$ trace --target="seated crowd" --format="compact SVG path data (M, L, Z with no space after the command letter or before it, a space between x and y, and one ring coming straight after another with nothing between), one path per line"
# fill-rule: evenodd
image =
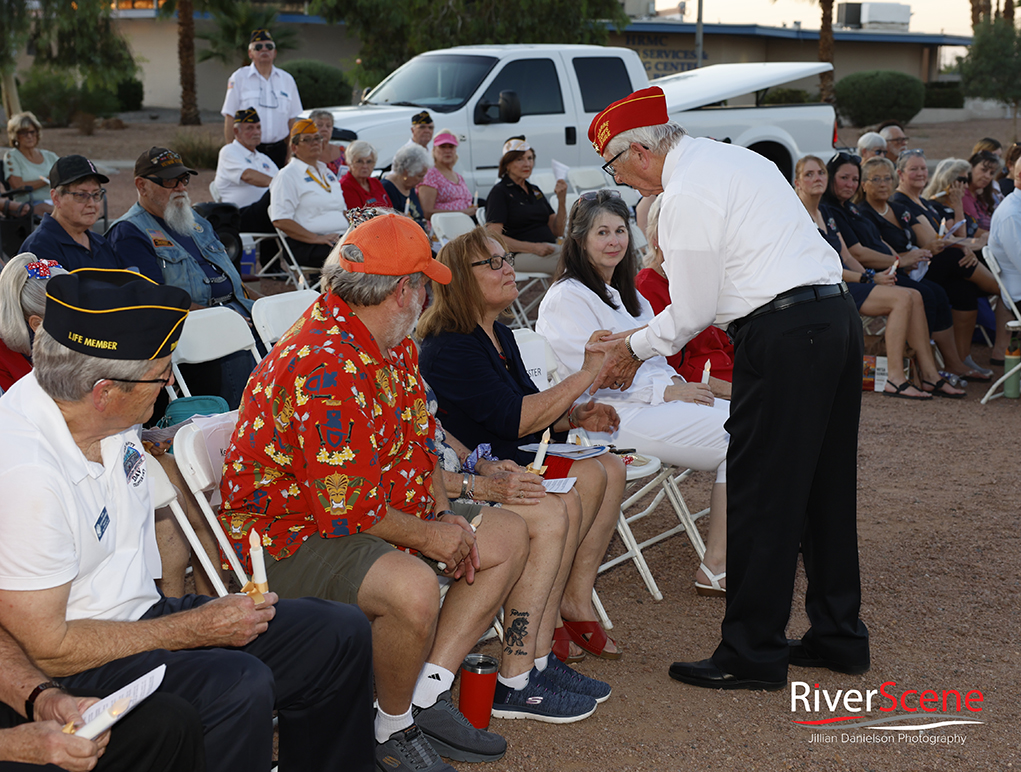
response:
M232 142L221 149L215 190L240 210L242 231L281 232L300 264L320 271L322 293L257 364L246 351L184 372L200 393L219 394L239 413L224 461L219 521L246 571L253 574L248 535L257 531L266 557L267 594L214 597L209 578L195 571L196 594L185 594L186 550L167 511L153 511L141 427L163 408L164 386L172 386L171 356L190 310L226 305L251 324L254 298L209 222L194 211L187 190L194 171L171 149L152 147L134 163L137 202L102 237L94 232L109 179L82 155L53 158L47 170L52 208L0 275L0 491L6 498L0 603L0 760L77 769L264 770L273 758L273 713L279 717L279 769L452 770L443 760L494 762L508 751L503 736L470 724L450 696L461 663L502 611L503 634L492 717L568 723L588 718L611 694L611 686L570 667L586 654L615 661L624 651L599 622L592 591L625 497L626 465L613 453L577 460L551 453L538 471L522 446L583 431L596 442L630 446L678 467L714 471L706 552L693 577L698 594L726 597L728 421L734 351L727 334L709 327L672 358L650 358L627 389L590 392L604 362L593 341L644 326L670 301L658 238L659 200L647 199L639 211L650 246L644 268L633 240L632 212L615 190L588 192L566 207L566 182L556 183L557 211L529 179L536 155L523 136L508 139L487 204L487 224L447 242L434 258L428 219L437 211L476 213L477 200L456 170L458 138L444 129L435 136L429 113L414 115L411 138L382 180L372 174L379 156L368 141L332 146L333 118L323 110L293 122L282 168L260 152L259 112L249 107L234 114ZM899 363L910 346L917 360L917 383L892 367L885 393L906 399L962 398L967 381L992 377L970 357L979 301L999 290L980 253L989 245L1013 297L1021 298L1021 197L1010 195L1021 168L1021 147L1007 149L1008 174L1001 176L1002 146L983 139L967 160L944 159L930 177L923 151L910 149L903 127L892 123L862 137L857 155L800 159L794 184L807 212L833 250L861 314L887 316L886 352ZM499 319L519 297L514 268L554 273L535 325L555 354L561 380L543 391L535 387L511 330ZM167 672L159 691L114 729L93 741L60 732L95 701L162 664ZM12 126L24 159L38 161L38 127L29 120ZM214 564L222 558L194 500L180 497ZM1003 363L1005 310L999 302L993 362ZM152 454L173 481L181 479L172 455ZM566 493L548 493L543 480L575 479ZM943 356L939 370L929 340Z

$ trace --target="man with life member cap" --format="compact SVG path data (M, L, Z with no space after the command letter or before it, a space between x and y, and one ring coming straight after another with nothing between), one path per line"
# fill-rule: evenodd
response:
M353 607L312 598L279 602L271 591L258 606L248 595L164 597L153 584L160 573L146 463L138 426L150 417L157 393L172 379L171 358L191 303L186 292L127 271L83 269L49 280L45 319L33 346L34 370L0 399L0 527L6 537L0 543L0 622L44 671L67 688L114 691L160 665L167 666L160 692L179 696L198 711L203 727L207 763L210 770L269 770L273 749L272 711L279 714L280 769L372 769L371 724L370 631L363 614Z
M221 112L224 117L224 137L227 144L234 140L233 127L236 113L243 108L253 107L258 110L261 119L262 138L257 150L271 158L278 168L282 168L287 161L287 142L290 128L303 109L294 78L287 71L274 67L277 51L269 30L257 29L251 33L248 51L252 63L235 71L228 80L227 90Z
M102 214L106 190L101 186L109 182L109 177L99 172L90 160L79 154L61 157L51 168L49 174L53 212L44 214L40 225L24 242L21 249L59 262L62 267L69 271L84 267L105 268L126 268L103 237L90 230Z
M861 388L862 335L860 319L841 279L841 265L814 226L792 188L772 162L745 148L689 136L669 118L662 89L652 86L610 105L593 119L588 134L608 173L645 195L662 194L659 234L672 303L645 328L594 344L608 354L594 388L626 388L642 361L656 355L672 355L711 323L727 329L735 345L728 462L727 607L719 646L709 660L673 663L670 677L693 685L712 688L779 689L785 687L788 664L862 674L870 665L868 633L860 617L860 584L856 523L856 457ZM800 547L808 579L806 607L811 626L799 642L785 639ZM797 387L809 379L810 390Z
M452 704L449 691L460 663L492 621L492 616L520 575L527 551L527 530L518 515L498 509L475 529L448 504L431 441L435 430L419 371L416 345L411 337L426 295L426 278L448 284L451 270L433 258L427 235L413 220L384 209L382 213L351 228L323 267L323 292L253 372L225 460L220 517L243 562L249 527L262 532L269 582L285 598L309 593L357 604L372 622L377 711L374 730L377 762L382 769L452 772L437 754L464 761L493 761L503 756L507 744L501 736L473 728ZM441 609L436 574L453 578Z
M190 296L193 309L225 305L240 314L250 323L254 292L244 286L240 276L210 223L193 210L187 188L196 171L186 166L179 154L166 148L153 147L139 155L133 172L138 201L110 227L107 236L122 265L135 264L142 273L155 281L184 289ZM250 353L241 351L218 360L219 364L187 365L191 369L185 375L191 388L195 378L198 389L190 388L196 394L220 394L234 410L254 363Z
M215 182L221 201L234 204L239 208L240 218L239 231L253 233L273 233L273 227L268 212L270 201L269 184L279 171L277 164L258 149L261 139L261 123L259 114L253 106L236 111L233 127L233 140L219 150Z

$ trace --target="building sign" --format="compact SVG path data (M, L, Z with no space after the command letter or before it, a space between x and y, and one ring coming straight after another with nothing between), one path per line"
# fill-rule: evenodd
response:
M635 50L643 61L649 80L695 69L697 60L695 48L681 48L682 36L665 34L626 34L624 45ZM703 64L707 62L708 56L703 48L702 57Z

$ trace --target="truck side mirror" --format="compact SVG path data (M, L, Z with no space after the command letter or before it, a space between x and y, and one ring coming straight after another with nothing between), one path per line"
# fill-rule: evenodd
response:
M474 112L474 124L507 123L515 123L519 122L521 114L520 99L515 91L505 90L500 92L498 104L494 104L484 99L480 99L476 104ZM494 117L489 114L489 108L498 107L498 117Z

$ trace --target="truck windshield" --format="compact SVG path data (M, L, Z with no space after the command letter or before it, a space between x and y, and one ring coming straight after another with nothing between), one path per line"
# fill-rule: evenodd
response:
M392 73L366 97L365 102L371 104L397 104L427 108L442 113L455 111L464 105L497 61L495 57L454 54L441 54L416 57Z

